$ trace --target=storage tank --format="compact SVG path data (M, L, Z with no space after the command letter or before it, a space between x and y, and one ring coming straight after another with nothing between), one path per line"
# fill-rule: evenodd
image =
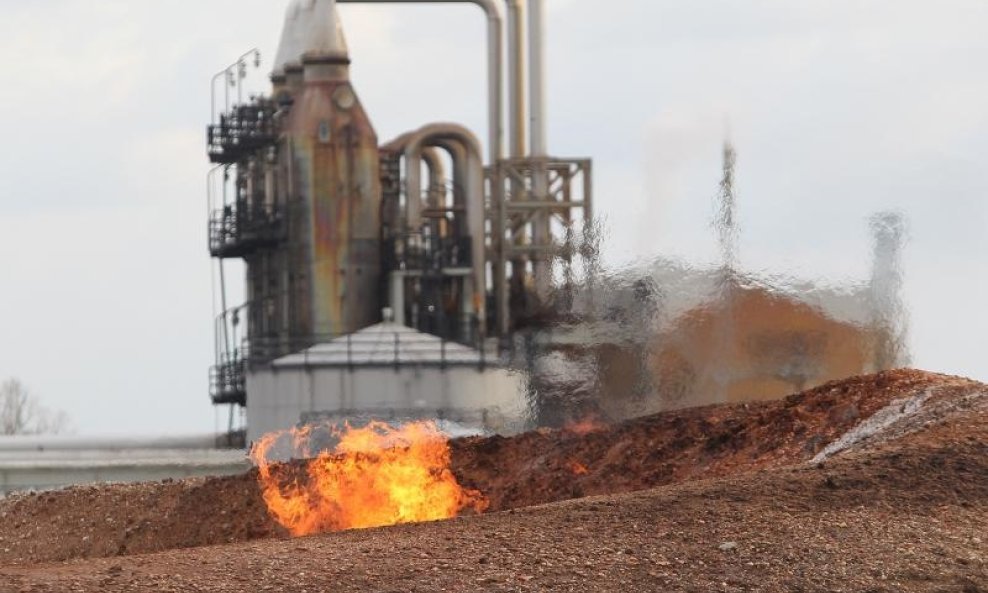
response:
M399 422L424 419L437 419L476 430L509 434L525 430L527 418L526 379L522 374L503 367L495 355L442 339L393 322L388 321L279 359L251 370L246 381L251 403L247 406L248 440L253 441L267 433L312 423L370 419Z

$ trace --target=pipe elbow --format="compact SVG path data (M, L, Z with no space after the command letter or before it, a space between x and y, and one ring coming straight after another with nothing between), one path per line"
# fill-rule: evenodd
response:
M499 23L504 20L499 4L494 0L467 0L481 7L486 12L489 19L498 21Z

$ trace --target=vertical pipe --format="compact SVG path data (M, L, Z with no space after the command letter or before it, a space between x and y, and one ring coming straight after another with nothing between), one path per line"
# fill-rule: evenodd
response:
M488 91L489 161L495 162L504 156L503 145L503 66L502 62L503 42L503 20L497 3L493 0L337 0L340 3L470 3L478 5L486 12L488 23Z
M493 228L496 235L494 248L500 252L493 266L496 309L497 334L503 340L508 337L510 329L509 294L508 288L506 264L507 260L506 253L508 246L504 244L505 240L507 222L506 207L506 200L497 200L494 206L494 217ZM499 185L503 184L503 173L499 168L496 180Z
M544 0L529 0L530 87L531 99L531 154L534 164L532 199L543 204L533 215L533 230L532 237L534 246L541 250L533 258L533 268L536 293L540 300L544 301L549 295L551 284L552 255L550 251L551 239L549 211L546 207L549 200L549 196L545 83L545 64L546 60L544 43L545 29Z
M583 178L584 180L583 195L584 224L591 227L594 223L594 206L592 198L593 176L593 172L592 161L588 160L583 163Z
M531 133L531 156L538 158L547 157L547 135L545 113L546 109L545 86L545 65L546 61L544 43L545 30L544 11L544 0L529 0L530 87L531 99L531 111L530 115Z
M484 331L486 280L485 224L486 209L485 200L485 175L481 147L475 136L469 130L454 124L432 124L421 129L408 139L404 151L406 166L406 179L418 184L420 177L415 172L420 170L422 159L421 153L425 146L438 140L455 140L462 143L467 152L467 176L465 192L467 211L467 230L472 242L473 293L474 297L473 309L470 313L479 314L481 326L480 330Z
M526 103L526 83L525 79L527 58L526 51L525 0L506 0L508 11L507 23L508 27L508 49L509 117L511 129L510 148L510 157L517 159L524 158L528 153L528 109ZM502 180L496 189L500 194L500 201L508 200L519 201L524 200L527 188L525 183L511 175L508 188L504 187L502 175L497 177ZM531 241L528 224L514 233L515 240L512 245L504 245L504 225L495 224L498 233L496 250L515 246L522 247ZM526 259L522 257L514 257L512 261L512 286L520 287L525 285ZM504 258L499 255L495 273L495 285L508 283L506 266L499 262ZM510 325L506 319L498 326L502 336L507 334L505 328ZM495 291L507 299L507 287L496 286ZM507 316L507 308L498 306L498 316ZM505 189L509 192L510 197L502 195Z
M270 215L275 212L276 192L277 194L276 185L275 168L277 163L274 150L270 150L266 156L264 163L265 195L265 201L264 210L265 214Z
M225 166L223 165L217 165L210 170L207 176L207 197L208 227L207 231L210 248L212 250L214 227L214 219L216 211L214 203L215 199L214 195L213 178L214 174ZM217 281L217 275L216 268L211 265L211 286L212 296L211 300L213 319L215 320L219 319L219 314L217 310L217 289L216 285ZM221 363L221 354L220 340L223 334L219 329L214 327L215 332L214 341L215 357L218 364Z
M503 40L503 26L501 17L495 4L481 4L488 13L488 84L489 102L488 117L489 135L488 160L493 164L504 157L503 140L504 136L503 123L503 69L502 62Z
M510 133L510 156L516 158L525 157L527 146L527 111L525 103L526 96L525 89L525 19L524 0L506 0L508 11L507 21L508 39L508 66L509 72L508 81Z
M405 273L402 271L395 271L391 273L390 284L390 297L392 312L392 318L390 321L398 325L406 325L405 306Z
M435 146L439 147L446 151L450 157L453 169L452 176L452 206L466 209L468 203L465 194L468 189L468 167L467 150L462 143L458 142L439 139L434 142ZM467 236L469 232L465 214L461 215L459 209L454 219L455 225L451 231L458 236Z
M446 179L445 170L443 163L440 158L438 151L432 148L427 148L422 152L423 160L426 164L429 171L429 184L427 192L427 199L426 203L429 208L441 208L445 206L446 190L445 183Z
M226 315L228 306L227 299L224 261L221 257L218 262L219 268L219 277L221 301L221 308L223 319L223 338L225 349L227 355L231 354L231 346ZM225 217L225 210L227 203L227 190L229 178L229 166L224 167L222 198L224 207L224 212L223 216Z
M406 154L405 188L406 197L405 212L405 226L408 233L415 234L422 233L422 218L421 213L422 207L421 166L421 153L419 152L414 159L409 159Z

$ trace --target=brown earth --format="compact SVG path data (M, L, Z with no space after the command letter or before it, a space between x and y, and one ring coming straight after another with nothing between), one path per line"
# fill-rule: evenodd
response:
M664 414L582 434L570 431L542 431L508 439L467 439L453 443L455 472L463 484L485 491L498 511L585 495L608 494L663 487L635 494L595 498L436 523L289 540L267 519L252 475L176 483L88 488L16 498L0 503L0 590L217 590L363 591L464 590L901 591L988 591L988 387L967 380L912 371L900 371L839 382L774 403L703 408ZM839 437L892 411L904 411L916 397L926 397L919 410L813 467L806 463ZM183 551L179 547L216 546Z

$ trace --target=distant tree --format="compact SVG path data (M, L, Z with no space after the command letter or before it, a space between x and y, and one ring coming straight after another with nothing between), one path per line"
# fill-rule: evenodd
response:
M68 416L63 412L50 410L40 405L38 401L19 380L11 378L0 385L0 434L7 436L16 435L60 434L68 432L69 424Z

